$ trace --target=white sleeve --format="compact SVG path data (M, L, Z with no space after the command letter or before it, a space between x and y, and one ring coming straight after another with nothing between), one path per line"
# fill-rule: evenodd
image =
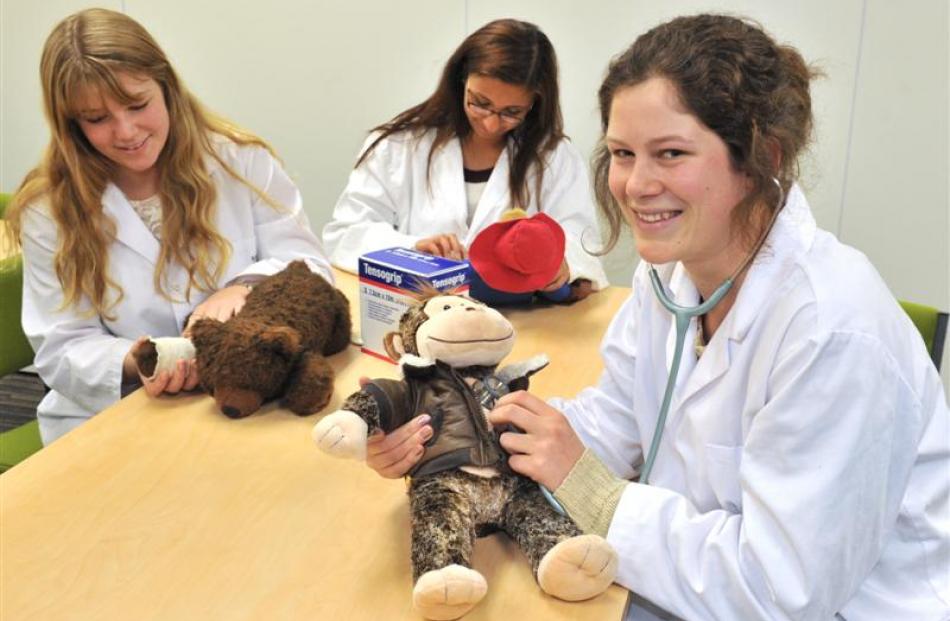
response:
M875 563L894 524L925 422L920 403L904 381L895 361L877 340L860 334L833 333L802 343L778 362L769 379L770 401L754 415L743 448L736 448L739 465L737 487L742 502L739 512L722 509L701 513L683 496L670 490L633 483L626 487L607 536L621 558L618 582L679 617L726 619L831 619L858 588Z
M631 479L642 460L641 435L633 414L637 343L636 317L640 302L635 291L617 313L609 326L601 345L601 355L605 366L597 386L586 388L572 400L552 399L550 404L565 414L572 427L585 445L591 450L620 478Z
M347 184L335 206L331 221L325 225L322 234L331 262L338 268L353 272L357 271L359 257L367 252L392 247L414 247L421 237L399 232L400 211L411 208L411 172L408 165L417 142L409 139L399 140L389 137L376 145L372 153L351 171ZM373 133L365 141L361 154L375 139L377 134Z
M239 275L270 275L278 272L293 260L304 260L312 271L334 282L330 264L316 235L312 232L303 206L300 192L278 161L263 147L245 147L248 161L245 178L280 206L276 209L254 193L252 207L258 260L244 269Z
M34 365L45 384L91 413L97 413L121 399L123 359L134 341L112 335L91 308L88 298L83 298L79 305L60 309L64 299L62 287L55 273L53 261L58 242L56 225L48 216L31 207L24 212L22 231L24 282L23 291L22 326L35 352Z
M586 163L577 149L565 138L549 158L549 164L544 172L540 210L555 219L563 228L566 236L565 257L569 267L571 280L581 278L591 280L595 289L606 288L609 284L599 258L587 251L601 251L603 245L591 193L591 186Z

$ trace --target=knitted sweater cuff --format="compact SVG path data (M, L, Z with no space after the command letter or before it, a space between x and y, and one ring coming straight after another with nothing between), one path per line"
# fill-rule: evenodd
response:
M609 528L623 492L628 482L615 476L589 449L585 449L581 457L561 484L555 491L554 495L577 525L586 533L599 535L605 537Z

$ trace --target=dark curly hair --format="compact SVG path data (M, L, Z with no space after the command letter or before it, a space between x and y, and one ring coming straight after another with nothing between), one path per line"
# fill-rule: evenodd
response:
M611 61L598 93L602 131L606 133L612 101L618 91L657 77L665 78L675 86L682 104L700 121L719 136L727 145L734 168L749 177L752 189L734 211L734 223L751 241L756 235L749 225L756 209L776 210L779 192L771 178L776 177L786 193L798 174L798 158L811 140L813 120L809 83L819 72L807 64L795 48L777 43L757 24L749 20L723 15L702 14L677 18L655 27L641 36L625 51ZM623 222L621 210L608 188L610 154L602 139L594 156L594 185L596 198L609 226L608 250L617 243ZM776 147L780 156L777 168L775 158Z

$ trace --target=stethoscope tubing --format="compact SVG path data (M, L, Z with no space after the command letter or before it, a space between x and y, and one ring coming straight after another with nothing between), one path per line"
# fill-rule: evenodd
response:
M648 485L665 427L679 370L689 324L693 318L704 315L710 311L726 296L741 272L749 265L760 249L772 228L784 204L785 193L778 179L773 176L772 180L780 191L777 206L768 225L753 249L732 275L721 284L708 299L693 307L687 307L676 304L668 295L654 266L650 265L649 275L654 292L659 302L674 316L676 335L674 354L660 410L658 416L650 448L640 473L639 482Z
M674 317L676 334L674 354L662 402L649 451L637 482L648 485L664 431L679 370L689 324L693 318L704 315L713 309L728 293L741 272L749 265L764 243L776 220L779 213L784 205L785 193L778 179L773 176L772 180L778 188L779 196L776 208L768 225L753 249L739 266L713 293L708 299L693 307L687 307L676 304L667 293L654 266L650 264L649 273L652 287L658 300ZM568 515L564 508L547 487L538 483L541 493L551 506L561 515Z
M716 290L710 298L698 306L687 307L676 304L669 298L654 266L650 265L650 278L655 295L664 307L674 316L676 335L674 354L662 403L648 455L640 474L639 482L649 485L649 479L657 454L668 414L685 344L685 338L691 320L710 311L724 298L735 283L732 277L726 279Z

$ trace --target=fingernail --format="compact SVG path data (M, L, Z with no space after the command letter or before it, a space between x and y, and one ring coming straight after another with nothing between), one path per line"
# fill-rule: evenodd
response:
M427 440L431 438L433 434L433 431L431 427L424 427L421 433L421 437L425 440Z
M431 421L431 417L427 414L422 415L417 418L419 426L422 426L427 424Z

